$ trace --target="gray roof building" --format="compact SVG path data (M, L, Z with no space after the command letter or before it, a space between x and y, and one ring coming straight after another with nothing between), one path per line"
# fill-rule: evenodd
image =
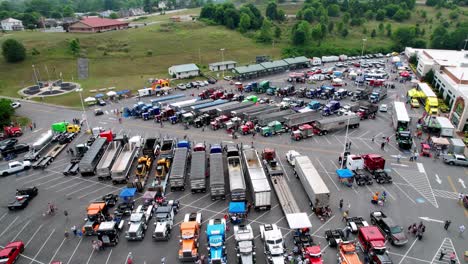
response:
M284 70L288 68L288 63L287 63L283 60L275 60L277 61L265 62L261 63L260 65L264 67L266 70L271 71L277 71Z
M304 56L299 56L301 57L289 58L284 59L285 62L288 63L289 67L292 68L302 68L308 66L310 66L310 60Z

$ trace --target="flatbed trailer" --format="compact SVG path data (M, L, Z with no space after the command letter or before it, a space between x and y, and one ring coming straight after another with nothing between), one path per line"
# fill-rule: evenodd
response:
M294 114L284 117L285 120L283 124L289 128L296 127L303 124L310 123L322 119L322 116L320 112L309 111L309 112L300 113Z
M122 183L126 184L128 182L130 169L133 162L137 155L137 151L138 149L135 144L127 143L123 146L122 150L112 166L111 173L112 183L115 184Z
M44 169L49 166L60 153L66 148L68 144L61 144L57 143L56 145L52 147L46 155L40 158L32 165L33 169L40 169L38 168Z
M273 121L277 121L281 123L282 123L285 121L285 117L294 114L296 114L296 112L290 109L289 109L281 111L262 115L261 115L257 117L257 124L260 126L265 126L269 123Z
M252 102L248 101L250 102L236 102L236 104L228 105L224 105L218 108L217 110L217 114L220 115L226 115L230 116L231 115L231 111L233 111L249 107L255 104L256 103Z
M119 155L122 149L122 143L119 141L113 141L107 146L106 150L103 155L103 156L97 166L96 173L98 177L99 180L110 180L111 178L111 170L114 163L116 159Z
M255 111L251 111L243 114L243 119L247 121L252 121L256 120L258 116L264 115L266 114L273 113L281 111L280 107L270 106L272 105L267 105L267 107L263 109L260 109Z

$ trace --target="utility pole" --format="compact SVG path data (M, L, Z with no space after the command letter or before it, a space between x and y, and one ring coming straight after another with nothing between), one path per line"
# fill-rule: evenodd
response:
M468 41L468 35L467 38L464 40L465 42L463 50L466 50L466 46Z
M222 48L220 49L222 57L222 62L224 62L224 54L225 48ZM224 77L224 73L225 67L223 67L222 73L223 79Z

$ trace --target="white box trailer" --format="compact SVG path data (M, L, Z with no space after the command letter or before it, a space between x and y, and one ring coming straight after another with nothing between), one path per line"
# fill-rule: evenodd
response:
M247 177L249 185L251 191L252 201L255 209L264 209L269 210L271 207L271 186L270 186L267 178L261 161L256 150L250 146L243 146L242 151L242 158L244 165L244 173Z
M310 160L308 156L296 156L295 159L295 166L294 168L296 176L299 178L304 189L309 198L309 203L312 208L324 208L330 205L330 192L328 188L322 179L320 175Z
M339 61L339 57L337 56L322 56L322 62L324 63L331 62L335 62Z
M321 58L317 57L313 57L311 60L312 67L313 66L318 66L322 65L322 61Z
M440 136L443 137L453 137L455 129L455 128L452 124L448 118L444 117L436 117L438 124L439 122L440 128Z

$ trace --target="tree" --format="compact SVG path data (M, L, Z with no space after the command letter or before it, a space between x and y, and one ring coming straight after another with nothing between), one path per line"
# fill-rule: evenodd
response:
M399 9L392 17L392 19L393 19L400 22L404 20L406 17L406 13L403 9Z
M266 17L270 19L271 20L276 20L278 16L278 12L276 3L274 2L269 2L266 9L265 13Z
M272 41L272 29L271 31L272 24L268 19L264 19L263 22L261 29L260 27L260 32L257 38L258 41L260 42L267 43L271 43Z
M210 19L214 19L216 9L214 5L212 4L207 4L203 6L200 13L200 18Z
M430 70L424 75L422 79L423 79L423 81L427 83L432 84L434 83L434 72L432 69Z
M32 26L36 27L39 22L40 14L34 12L32 13L25 13L20 16L20 20L22 20L24 26L28 28Z
M412 64L416 66L418 64L417 55L415 55L415 54L411 56L408 60L410 64Z
M333 21L329 21L328 25L328 29L329 33L332 33L334 28L334 22Z
M53 8L52 3L52 1L46 0L30 0L30 1L25 3L27 7L25 11L27 12L25 13L34 12L38 12L44 16L49 17L51 12Z
M63 17L75 17L74 11L72 7L69 5L67 5L63 8L62 13Z
M26 50L22 43L14 39L8 39L3 42L2 47L2 54L7 62L12 63L23 61L26 57Z
M343 14L342 20L344 24L348 24L348 23L350 19L350 14L347 12Z
M309 23L313 22L314 18L314 12L312 8L306 8L303 13L303 18L304 20L309 22Z
M119 18L118 14L114 12L112 12L109 16L109 18L114 19L115 19Z
M450 12L449 15L450 19L455 20L457 19L459 15L459 11L458 10L454 10Z
M151 13L152 11L153 6L152 1L153 0L144 0L143 9L146 13Z
M306 21L302 20L303 21L300 21L293 27L292 32L292 41L294 45L303 45L307 43L310 39L311 33L311 28L310 24Z
M234 29L238 27L240 20L239 14L237 10L235 8L231 8L231 7L224 11L224 18L223 20L226 26L230 29Z
M280 27L279 26L275 26L275 30L274 35L276 39L280 39L282 32Z
M349 4L348 0L343 0L340 7L341 11L345 12L349 10Z
M239 29L241 33L245 33L246 32L250 29L251 25L251 23L250 16L248 14L244 13L242 13L240 17Z
M79 39L75 38L76 39L72 39L69 43L69 48L72 54L76 56L79 55L81 48L80 44Z
M11 121L11 117L13 116L14 112L14 110L12 106L11 105L12 101L9 99L1 98L0 101L0 127L4 127L5 126L10 125Z
M384 8L386 12L387 17L393 17L393 15L401 8L398 5L394 4L389 4L384 7Z
M367 32L367 27L363 27L362 33L364 34L362 35L367 35L368 31Z
M347 28L345 28L341 31L341 35L343 38L347 38L345 37L348 36L349 32Z
M383 23L379 23L378 27L379 33L379 34L383 34L384 32L384 24Z
M55 10L57 11L52 11L50 15L52 18L57 19L61 19L62 17L62 15L59 11Z
M328 16L334 17L338 17L340 12L340 8L337 4L333 4L328 6Z
M320 25L321 24L318 24L313 27L311 32L311 36L313 40L317 40L320 44L321 40L322 36L323 36L322 29Z
M439 49L443 49L447 47L447 42L449 39L449 35L448 31L445 27L441 26L439 26L435 28L430 38L431 42L430 44L431 48Z
M373 29L371 33L371 38L375 38L377 35L377 33L375 29Z
M365 12L365 17L367 20L371 20L374 19L374 11L370 10L369 10Z
M285 10L279 9L277 13L277 21L282 22L286 20L286 15L284 11Z
M389 23L387 23L386 26L387 37L390 37L392 34L392 25Z
M328 31L327 29L327 25L325 23L321 23L319 24L321 29L322 35L322 36L320 37L325 38Z
M337 31L340 32L343 30L344 26L343 22L338 22L337 27Z
M404 48L405 47L412 46L414 40L416 36L414 27L400 27L395 30L392 37L397 44L400 49Z
M379 21L383 21L385 18L386 13L385 10L381 9L377 10L376 14L375 19Z

